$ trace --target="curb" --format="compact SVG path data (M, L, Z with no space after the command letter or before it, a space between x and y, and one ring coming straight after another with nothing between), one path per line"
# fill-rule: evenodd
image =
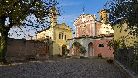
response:
M135 76L133 72L131 72L124 67L121 63L116 60L113 61L115 61L115 65L121 69L121 71L128 75L130 78L138 78L138 76Z

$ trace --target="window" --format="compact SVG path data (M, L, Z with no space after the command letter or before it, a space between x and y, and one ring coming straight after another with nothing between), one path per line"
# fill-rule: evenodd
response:
M64 35L62 32L62 40L64 36Z
M59 32L59 39L61 39L61 34Z
M110 34L110 31L106 31L106 34Z
M64 39L64 35L61 31L59 34L59 39Z
M49 36L46 36L46 38L49 38Z
M65 36L65 41L66 39L66 34Z
M104 44L99 44L99 47L104 47Z

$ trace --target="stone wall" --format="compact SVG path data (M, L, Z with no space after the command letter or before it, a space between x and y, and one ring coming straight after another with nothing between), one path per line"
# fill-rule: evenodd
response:
M23 60L38 59L44 59L48 58L48 54L51 48L51 46L46 43L38 41L31 40L17 39L9 39L8 42L7 50L7 54L6 56L8 61L14 61L21 60L19 61Z

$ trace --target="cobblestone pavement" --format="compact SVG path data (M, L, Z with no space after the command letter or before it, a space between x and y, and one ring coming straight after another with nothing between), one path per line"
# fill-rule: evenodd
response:
M40 61L24 63L25 64L17 64L9 66L0 66L0 78L128 78L125 74L120 71L120 69L118 69L116 65L112 64L108 64L105 59L58 59L56 60L49 60L41 62Z

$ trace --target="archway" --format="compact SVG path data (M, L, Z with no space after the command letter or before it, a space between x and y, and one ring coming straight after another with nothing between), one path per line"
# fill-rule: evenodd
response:
M62 45L62 55L64 56L66 54L67 46L66 45Z
M72 49L74 49L72 51L74 56L79 56L80 54L80 47L82 46L79 42L75 41L72 45Z
M93 43L91 41L88 45L88 56L94 56L93 51Z

